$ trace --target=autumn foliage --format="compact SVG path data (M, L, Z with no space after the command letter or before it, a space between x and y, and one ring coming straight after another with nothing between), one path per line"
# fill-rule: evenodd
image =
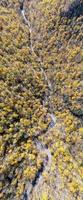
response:
M15 200L22 199L27 182L31 182L35 176L43 160L44 155L41 156L34 142L34 138L37 137L47 145L51 152L52 156L52 165L49 174L43 174L44 180L44 184L39 189L39 193L40 197L34 192L33 200L38 200L39 198L42 200L62 200L62 194L64 199L71 200L69 199L76 200L74 199L82 200L82 176L83 172L82 165L82 145L83 125L82 121L83 117L83 96L82 92L83 84L83 55L82 44L83 40L82 29L83 13L76 16L72 16L61 13L67 12L70 7L70 1L48 0L29 1L26 0L24 5L25 7L26 17L30 19L32 30L32 41L35 54L32 53L30 42L31 41L29 27L24 22L19 9L19 0L10 1L2 0L0 3L0 78L0 153L1 157L0 174L1 172L0 181L1 179L0 185L1 189L0 198L4 200L16 199ZM46 74L52 85L52 94L50 99L49 97L49 87L41 71L41 64L38 60L38 56L42 61L42 66ZM51 120L49 116L50 110L54 113L57 119L56 125L53 129L48 130L49 125ZM49 98L44 107L43 104L45 100L45 97ZM55 199L55 194L57 195Z

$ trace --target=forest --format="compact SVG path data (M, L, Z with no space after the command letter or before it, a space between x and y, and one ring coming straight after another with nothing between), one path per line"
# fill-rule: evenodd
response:
M82 200L83 198L83 148L83 0L4 0L0 0L0 199L3 200Z

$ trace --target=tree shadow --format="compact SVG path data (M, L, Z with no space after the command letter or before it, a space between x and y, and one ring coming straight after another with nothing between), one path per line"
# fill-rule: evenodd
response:
M74 2L70 4L68 8L67 7L66 11L61 12L61 16L63 17L72 18L76 17L77 18L83 15L83 1L81 0L74 0Z

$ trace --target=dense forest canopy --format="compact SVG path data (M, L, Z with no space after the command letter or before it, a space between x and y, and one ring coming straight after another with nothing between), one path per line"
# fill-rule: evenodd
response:
M0 0L0 174L0 187L1 191L0 195L0 199L5 200L55 200L82 200L83 185L82 182L83 175L82 156L83 123L83 0L27 0Z

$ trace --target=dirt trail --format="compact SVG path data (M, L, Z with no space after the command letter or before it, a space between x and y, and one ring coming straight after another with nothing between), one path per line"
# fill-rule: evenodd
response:
M51 166L52 158L50 150L39 140L35 138L34 141L35 144L39 152L43 154L41 155L46 155L40 168L37 172L37 173L33 181L27 185L23 200L28 200L32 199L31 196L32 193L35 187L35 190L37 190L39 186L43 179L42 173L45 172L49 172ZM33 30L31 26L31 22L26 18L24 5L24 1L21 3L23 3L21 11L21 14L23 18L24 23L28 26L30 35L30 46L32 54L37 58L38 63L40 63L40 68L42 75L44 78L45 82L47 82L49 93L49 97L51 98L47 99L49 98L46 96L45 97L46 100L43 102L43 106L45 107L46 101L50 101L48 100L51 99L52 91L52 87L51 83L48 78L47 75L42 66L43 66L43 64L41 58L38 57L35 52L33 47L33 43L32 36ZM48 113L51 119L51 122L50 122L48 130L49 130L55 126L56 124L56 118L53 112L53 110ZM49 111L49 108L48 109Z

